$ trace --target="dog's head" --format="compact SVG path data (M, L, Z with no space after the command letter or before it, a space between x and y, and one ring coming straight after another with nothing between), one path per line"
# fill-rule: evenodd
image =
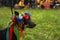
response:
M18 23L22 24L23 22L24 24L24 26L27 25L26 27L29 28L33 28L37 25L33 22L32 22L30 13L25 13L22 15L17 12L15 12L15 17Z
M33 22L32 22L30 13L25 13L23 17L24 21L24 24L27 25L27 28L33 28L37 25Z

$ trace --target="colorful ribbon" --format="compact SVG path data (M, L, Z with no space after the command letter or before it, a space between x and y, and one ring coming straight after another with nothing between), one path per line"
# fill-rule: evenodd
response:
M17 24L16 26L14 22L13 24L11 20L8 24L8 28L6 34L6 40L12 40L13 31L17 37L17 40L21 39L20 38L19 30L18 29Z
M15 25L14 28L14 32L17 38L17 40L21 39L20 38L19 30L18 29L17 25Z
M9 30L10 26L12 23L12 22L11 20L8 24L8 28L6 34L6 40L9 40Z

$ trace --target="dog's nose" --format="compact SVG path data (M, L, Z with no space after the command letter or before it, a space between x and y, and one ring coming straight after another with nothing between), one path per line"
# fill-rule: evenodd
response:
M30 28L33 28L37 25L34 23L30 25Z
M29 25L28 29L29 28L33 28L37 25L33 22L30 22Z

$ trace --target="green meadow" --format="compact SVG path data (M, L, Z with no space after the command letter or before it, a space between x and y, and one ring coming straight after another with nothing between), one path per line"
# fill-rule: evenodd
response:
M27 28L25 29L25 33L23 39L24 40L60 40L60 9L52 9L48 10L42 9L26 9L28 10L22 9L13 9L15 10L19 12L19 13L30 12L32 21L36 23L36 27L32 29ZM6 7L2 7L4 8L0 8L0 30L2 30L6 28L7 24L11 19L12 15L10 8Z

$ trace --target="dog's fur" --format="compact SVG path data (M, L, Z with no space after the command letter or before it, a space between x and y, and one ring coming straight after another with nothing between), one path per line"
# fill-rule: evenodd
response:
M0 30L0 40L6 40L6 33L8 28L7 28L3 30ZM17 40L16 36L13 31L13 40Z

